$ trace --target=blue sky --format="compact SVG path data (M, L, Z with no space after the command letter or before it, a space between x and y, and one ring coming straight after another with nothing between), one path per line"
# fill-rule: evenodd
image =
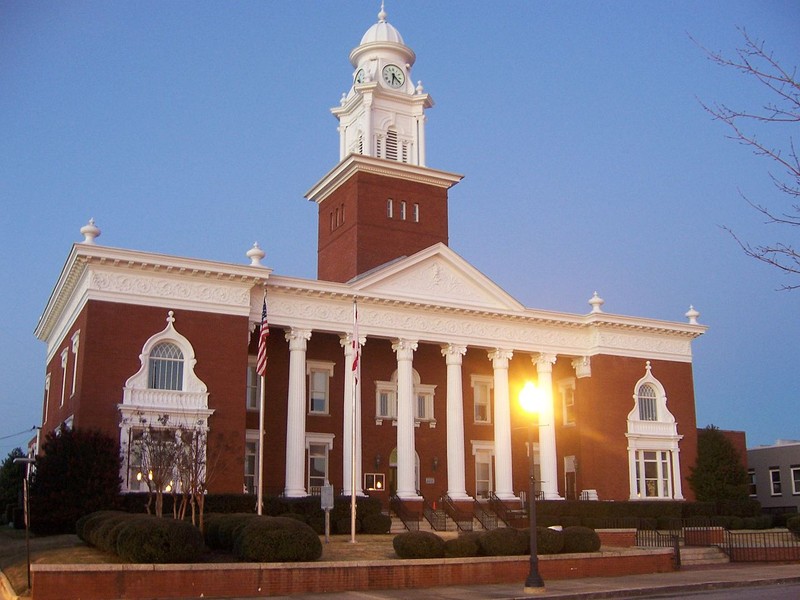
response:
M450 246L522 303L534 308L584 313L595 289L605 300L606 312L681 321L692 303L710 330L694 343L697 423L747 431L749 446L800 437L796 410L799 393L797 361L799 292L774 291L787 280L776 271L745 257L721 225L756 243L789 241L791 232L770 227L739 197L739 191L778 210L789 205L767 178L772 165L726 138L726 130L702 110L697 98L754 109L770 99L744 77L711 64L688 35L714 50L730 53L742 42L737 25L765 42L788 67L800 63L800 2L753 2L508 2L387 0L386 11L418 58L412 73L435 99L426 130L428 166L466 174L450 195ZM0 0L0 224L2 228L0 364L0 459L28 437L16 434L40 422L45 348L32 333L80 227L93 216L103 231L99 244L246 264L245 253L257 239L276 274L314 278L316 267L316 212L303 194L339 160L336 121L329 111L349 87L353 71L346 57L378 15L377 0L261 2L36 2Z

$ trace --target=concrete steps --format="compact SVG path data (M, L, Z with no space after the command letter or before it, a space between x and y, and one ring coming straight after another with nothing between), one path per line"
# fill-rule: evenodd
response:
M683 546L680 548L681 562L682 566L720 565L730 563L729 557L717 546L699 547L692 546L688 547Z

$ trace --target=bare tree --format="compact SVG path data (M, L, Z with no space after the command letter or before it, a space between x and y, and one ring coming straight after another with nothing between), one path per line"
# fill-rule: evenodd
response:
M744 43L730 58L720 53L710 51L698 43L710 60L718 65L733 69L757 82L766 89L769 99L757 110L736 109L726 104L702 104L705 110L729 128L729 138L751 149L756 155L768 158L777 169L777 174L770 171L769 176L779 192L789 196L790 206L781 210L769 209L765 203L753 201L740 191L743 198L766 219L764 223L800 227L800 162L793 137L798 131L793 125L800 122L800 83L797 78L796 67L785 69L769 50L765 49L764 42L751 37L744 28L739 28ZM730 229L725 227L747 255L774 267L791 276L800 275L800 254L792 242L776 242L764 245L754 244L740 238ZM779 136L786 135L781 146L765 141L761 133L772 135L775 128L780 128ZM782 290L800 289L800 282L781 285Z
M141 478L147 485L149 494L147 508L150 513L153 500L155 498L155 514L159 517L163 516L163 493L172 491L175 486L175 467L180 449L173 429L153 427L151 426L143 431L139 443L139 451L141 455Z

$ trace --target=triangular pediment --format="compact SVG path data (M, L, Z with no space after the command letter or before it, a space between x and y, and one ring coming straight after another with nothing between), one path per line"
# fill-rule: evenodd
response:
M369 272L350 282L353 290L371 295L429 304L443 304L459 308L512 311L523 310L523 306L511 296L444 244L436 244L411 256L401 258Z

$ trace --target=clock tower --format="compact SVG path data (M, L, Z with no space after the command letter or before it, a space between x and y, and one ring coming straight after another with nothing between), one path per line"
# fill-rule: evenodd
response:
M349 57L354 68L351 87L332 112L339 122L340 163L305 195L319 206L318 259L318 279L344 282L397 258L415 253L434 244L448 242L447 190L463 176L427 168L426 162L424 125L426 109L433 106L433 100L423 89L420 81L415 87L411 78L411 68L416 58L415 54L404 42L398 30L387 21L387 15L382 4L377 23L369 28Z

